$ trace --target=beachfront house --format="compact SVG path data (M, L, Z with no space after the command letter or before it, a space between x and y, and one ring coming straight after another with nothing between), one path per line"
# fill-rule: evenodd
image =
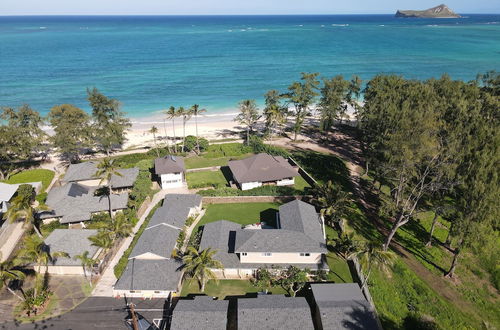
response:
M223 220L205 224L200 245L200 250L211 248L217 251L214 258L223 264L224 269L211 269L220 278L246 278L254 276L257 269L274 267L284 269L292 265L303 269L307 268L312 270L327 269L325 258L327 251L325 240L324 225L322 219L311 204L296 200L280 206L276 221L276 228L268 229L261 227L242 228L239 224Z
M49 223L53 221L58 221L63 224L67 224L82 223L91 219L93 214L109 211L108 196L99 196L95 194L97 187L91 187L72 182L59 187L54 187L49 191L46 202L50 209L49 211L44 211L39 214L40 219L45 223ZM114 194L111 194L111 206L113 213L127 209L128 193Z
M313 330L314 326L311 317L311 313L309 305L304 297L286 297L282 295L258 295L257 298L237 299L237 330L243 330L266 329L290 329Z
M228 322L228 312L229 300L215 300L211 297L205 296L197 296L192 299L180 299L175 306L172 316L170 329L180 330L209 329L226 329Z
M313 319L317 330L338 329L380 329L375 311L365 297L357 283L314 283L309 285L313 295L312 303Z
M71 164L68 168L62 180L62 184L75 183L86 186L93 187L99 186L101 180L95 176L98 169L98 162L92 161L76 164ZM120 191L126 191L133 187L139 173L139 168L132 168L128 169L120 169L116 171L122 175L112 175L110 182L112 189ZM103 182L104 185L108 184L107 182Z
M294 178L299 175L297 170L292 167L286 159L281 156L273 156L265 153L261 153L241 160L233 160L228 162L228 165L234 180L241 190L247 190L266 185L270 185L285 186L294 184Z
M0 220L3 213L7 212L9 205L12 200L17 194L18 189L20 185L25 184L31 185L36 193L40 192L42 188L42 183L40 182L25 183L17 184L9 184L0 182Z
M155 160L155 173L159 180L162 189L177 188L185 186L185 166L183 157L171 155L166 155L168 156L157 158Z
M78 255L82 255L85 251L89 252L88 257L95 259L99 254L101 249L93 245L89 238L89 237L97 234L98 230L84 229L55 229L44 241L50 252L64 252L68 253L69 257L59 257L47 265L36 265L34 269L38 272L43 273L46 271L50 274L59 275L84 275L85 273L80 260L73 258ZM90 269L86 269L86 276L90 276Z
M167 194L161 207L157 209L131 252L127 266L122 275L116 283L113 292L116 297L165 298L179 291L182 278L182 273L180 269L181 263L173 257L180 231L184 225L187 218L194 216L201 210L202 199L200 195L178 194Z

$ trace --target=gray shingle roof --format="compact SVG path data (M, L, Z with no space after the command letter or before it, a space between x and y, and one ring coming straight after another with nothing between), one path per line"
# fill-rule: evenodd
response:
M97 165L98 163L94 161L88 161L90 162L85 162L77 164L71 164L68 168L64 177L62 180L64 182L72 182L89 180L96 179Z
M337 284L327 283L310 284L313 293L314 299L318 307L323 329L378 329L375 313L368 302L365 298L358 284L354 283L341 283Z
M10 200L14 195L16 193L19 186L20 185L16 185L8 184L0 182L0 201L10 201Z
M119 290L151 290L176 291L181 277L181 271L178 270L182 263L173 259L152 260L142 259L131 259L128 263L124 272L113 288Z
M122 175L120 176L116 175L112 175L110 182L112 188L125 188L132 187L134 184L136 180L139 173L139 169L137 168L131 168L127 169L121 169L117 171Z
M51 212L42 212L40 218L62 217L60 223L69 223L90 220L91 213L107 211L109 209L107 196L94 196L95 188L88 187L75 183L69 183L59 187L52 188L48 194L46 204L51 208ZM113 210L119 210L127 208L128 198L128 193L121 194L111 194L111 205Z
M305 298L301 297L286 297L282 295L260 295L256 298L238 299L238 330L255 329L263 330L289 329L314 329L310 308Z
M326 252L325 244L312 240L307 236L300 232L280 229L263 229L259 230L243 229L237 232L236 236L235 251L238 252L272 252L281 253L289 252L293 253L308 252L315 252L322 253Z
M164 174L173 173L177 173L185 171L184 158L179 156L167 155L167 156L155 159L155 174L159 175Z
M180 230L160 224L153 227L148 226L139 238L128 259L135 258L149 252L161 257L169 259L175 246Z
M211 297L203 296L198 296L193 300L183 299L179 300L173 312L171 324L171 330L185 330L204 329L225 330L227 326L227 314L229 301L225 300L215 300Z
M150 221L148 226L151 226L163 223L169 224L178 228L182 228L184 225L189 213L190 208L201 206L202 197L200 195L192 194L166 194L162 207L158 209Z
M323 234L322 223L320 218L313 205L304 202L299 200L294 200L279 207L279 211L280 229L301 232L308 236L311 240L325 244L325 239Z
M241 225L236 223L224 220L220 221L212 222L204 225L203 233L200 245L200 250L211 248L217 251L214 256L214 258L222 263L225 269L250 269L279 267L283 269L287 268L292 265L299 268L320 269L328 269L325 259L319 264L290 264L282 263L278 265L277 264L261 263L241 263L238 255L234 253L235 247L235 240L238 234L251 230L241 230Z
M53 265L62 266L80 266L81 264L80 260L73 259L73 256L80 255L86 251L90 252L88 257L92 258L98 250L98 247L92 245L91 241L87 238L97 234L98 230L86 229L55 229L45 240L45 244L49 246L51 252L59 251L68 253L71 258L62 257L58 258Z
M240 183L251 182L259 182L274 181L294 177L299 175L297 171L289 164L287 160L280 156L273 156L263 153L261 153L245 159L229 161L228 165L232 173L235 180Z

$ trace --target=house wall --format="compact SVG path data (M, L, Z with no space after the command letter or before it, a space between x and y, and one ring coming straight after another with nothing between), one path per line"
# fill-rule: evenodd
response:
M312 253L308 256L300 256L300 253L274 253L270 256L265 256L259 252L250 252L243 256L243 253L240 253L240 260L242 264L247 263L254 263L287 264L316 264L321 262L322 253Z
M143 298L147 299L156 298L168 298L171 292L172 291L152 290L119 290L113 289L113 295L116 297L124 297Z
M283 186L290 185L294 185L294 179L293 177L290 179L285 179L277 181L277 186Z
M84 276L83 266L65 266L49 265L47 269L47 270L49 274L58 275L79 275ZM45 266L35 266L34 268L36 272L42 273L46 272L45 271Z
M167 258L162 257L150 252L148 252L143 254L142 254L135 257L135 259L152 260L162 260Z
M184 182L183 177L183 173L170 173L168 174L161 174L160 178L161 180L161 185L162 189L164 189L182 187Z
M246 183L241 183L241 190L247 190L255 188L262 186L262 182L244 182Z

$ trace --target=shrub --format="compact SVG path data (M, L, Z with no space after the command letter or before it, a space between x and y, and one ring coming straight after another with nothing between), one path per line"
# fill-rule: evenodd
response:
M45 193L42 193L36 196L35 199L41 204L45 204L47 197L47 192L43 192Z
M290 157L290 153L286 150L280 147L265 144L261 138L257 136L251 136L249 141L249 145L254 153L265 153L276 156L281 156L285 158L286 158Z
M33 200L34 196L35 198L35 193L33 188L31 185L27 184L21 184L18 189L17 192L17 196L24 200Z
M181 249L183 244L186 237L186 228L185 225L179 233L177 240L177 249Z
M188 151L192 151L196 149L196 137L192 135L188 135L185 139L185 149ZM200 151L204 151L208 149L209 145L209 143L207 139L203 138L199 138L198 141L200 149Z
M207 158L218 158L225 157L240 156L252 152L252 148L244 145L240 143L226 143L222 144L213 144L209 146L204 156Z
M213 197L243 196L288 196L307 195L310 188L306 188L303 192L292 187L284 186L264 186L252 189L243 191L238 189L226 187L217 189L202 190L197 193L202 196Z

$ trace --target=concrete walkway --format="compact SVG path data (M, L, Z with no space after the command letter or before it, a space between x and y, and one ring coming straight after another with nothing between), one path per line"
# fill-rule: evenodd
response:
M124 240L122 244L112 260L109 263L95 287L92 293L92 296L101 297L113 297L113 287L117 280L116 276L114 274L114 268L121 258L132 242L134 237L155 205L159 202L164 199L165 195L174 193L179 194L188 194L189 192L186 186L181 188L161 190L154 195L152 201L133 229L132 234Z

